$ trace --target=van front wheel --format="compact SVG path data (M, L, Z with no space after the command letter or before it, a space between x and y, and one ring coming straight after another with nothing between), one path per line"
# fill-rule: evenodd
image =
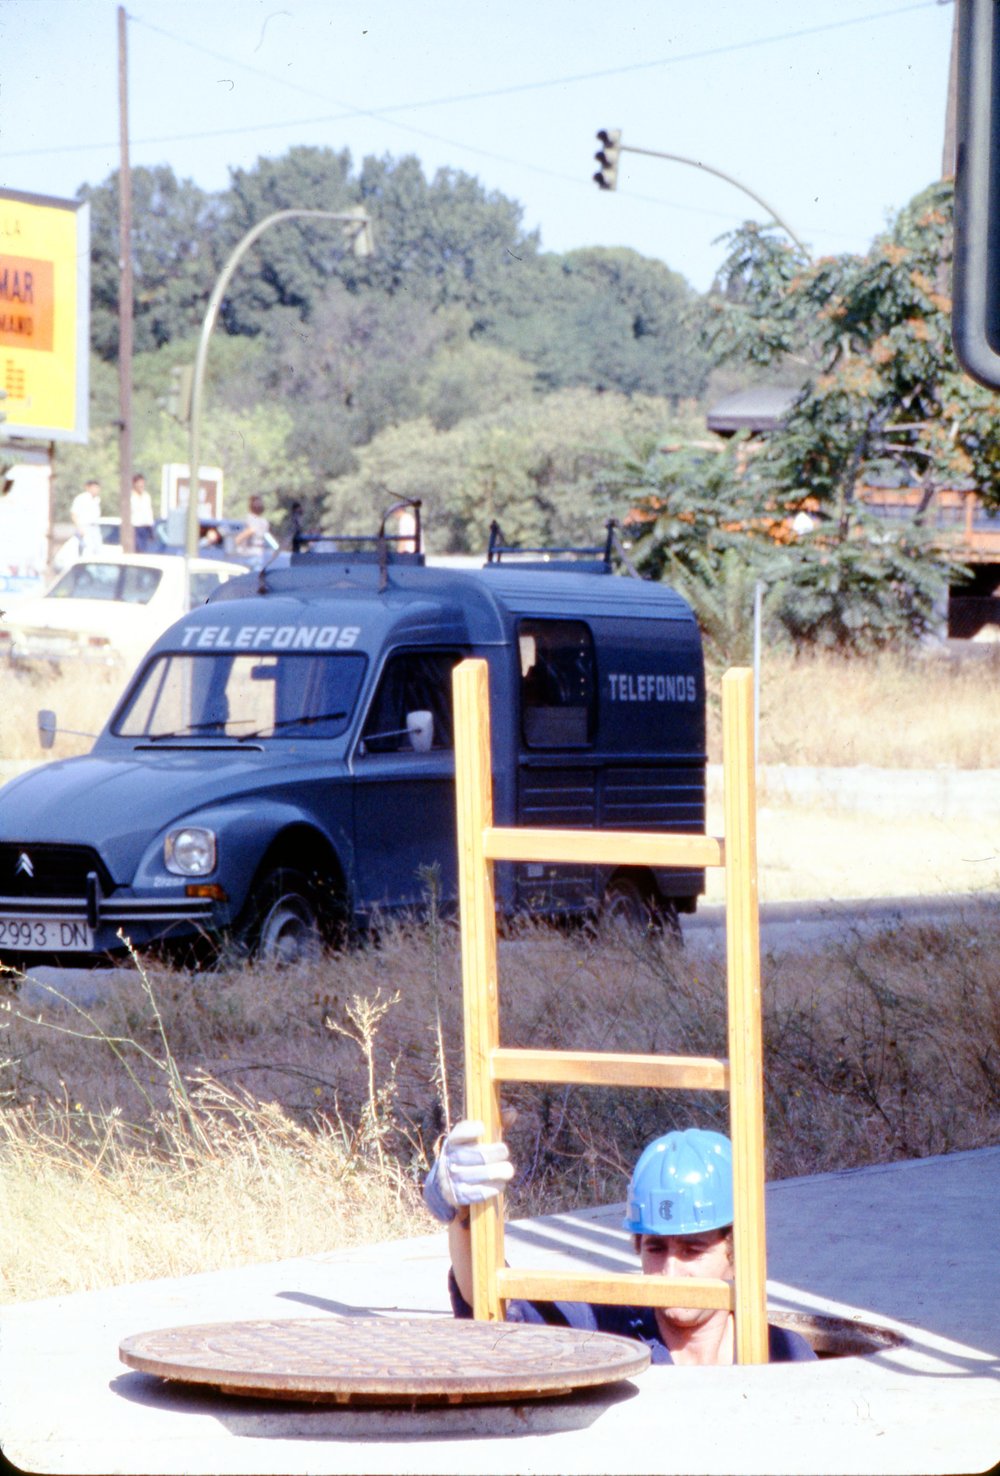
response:
M322 936L314 891L307 878L297 870L279 867L265 877L255 899L253 919L245 934L252 955L260 961L283 967L319 958L322 950Z

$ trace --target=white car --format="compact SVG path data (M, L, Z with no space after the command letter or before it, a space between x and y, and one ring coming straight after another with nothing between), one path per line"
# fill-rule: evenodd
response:
M100 554L80 560L70 566L44 595L18 599L0 621L0 655L16 662L89 660L132 670L156 638L186 611L184 605L184 559L168 555L128 555L110 548ZM220 583L248 572L244 565L202 558L191 560L191 605L202 604Z

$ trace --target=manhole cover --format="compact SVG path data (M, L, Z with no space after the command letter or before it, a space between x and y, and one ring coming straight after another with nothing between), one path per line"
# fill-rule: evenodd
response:
M650 1360L647 1346L626 1338L559 1327L416 1318L343 1318L328 1317L196 1325L148 1332L125 1338L118 1349L121 1360L131 1368L177 1381L211 1386L229 1394L347 1404L454 1404L472 1401L515 1401L559 1395L578 1388L622 1380L644 1371Z

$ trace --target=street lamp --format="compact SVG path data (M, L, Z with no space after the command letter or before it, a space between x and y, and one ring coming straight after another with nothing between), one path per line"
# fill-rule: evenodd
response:
M733 176L700 160L667 152L622 144L620 130L600 130L596 136L602 144L602 151L594 156L603 166L593 177L601 190L614 190L617 186L618 159L621 152L630 152L663 159L692 166L718 177L745 193L764 209L780 228L784 230L807 259L811 259L810 253L802 241L772 206L753 190Z
M189 431L189 481L184 560L185 608L190 607L190 560L197 554L199 521L198 512L201 414L204 374L209 342L223 298L237 266L249 247L272 225L295 218L323 219L342 223L350 236L353 255L360 258L370 257L374 249L370 218L361 205L340 212L295 208L274 212L249 230L235 247L219 274L205 312L192 372Z

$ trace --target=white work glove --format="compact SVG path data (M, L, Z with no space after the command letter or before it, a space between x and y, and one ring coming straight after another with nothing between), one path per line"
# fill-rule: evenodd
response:
M513 1176L514 1171L506 1144L502 1141L484 1144L479 1142L487 1130L481 1121L463 1120L454 1127L444 1140L423 1186L424 1202L433 1216L445 1224L453 1219L458 1208L486 1201L500 1194Z

